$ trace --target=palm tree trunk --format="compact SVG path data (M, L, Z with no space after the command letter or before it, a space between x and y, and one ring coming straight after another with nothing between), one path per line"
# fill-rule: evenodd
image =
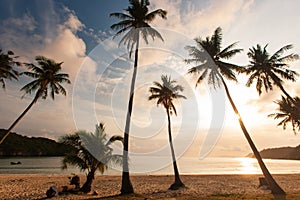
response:
M295 105L297 103L295 101L288 93L284 88L282 85L280 85L278 86L285 95L287 98L288 99Z
M229 90L223 78L220 76L221 79L223 84L228 98L233 109L235 113L238 117L239 123L242 130L258 162L264 176L273 194L285 194L284 190L279 186L270 173L264 163L260 154L250 136L245 126L237 108L236 107L233 101L229 92Z
M124 136L123 155L123 168L122 177L121 194L129 194L134 193L133 187L131 182L130 179L128 163L128 156L129 136L130 126L131 120L131 116L132 112L134 95L135 83L137 74L138 58L139 38L139 33L138 35L135 52L135 57L133 73L132 77L130 90L130 94L127 113L126 118L126 122Z
M18 123L26 114L37 101L40 96L38 93L33 100L21 114L13 123L8 129L4 136L2 138L0 142L1 145L3 142L8 136L12 130Z
M91 186L94 179L95 174L96 170L97 169L93 169L88 173L86 181L80 189L80 191L82 191L84 193L89 193L91 190Z
M168 109L166 108L167 115L168 119L168 128L169 142L171 151L173 167L174 171L175 181L170 187L169 189L174 190L181 188L179 187L184 187L184 185L181 180L180 177L176 161L176 159L173 144L172 140L171 125L170 114Z

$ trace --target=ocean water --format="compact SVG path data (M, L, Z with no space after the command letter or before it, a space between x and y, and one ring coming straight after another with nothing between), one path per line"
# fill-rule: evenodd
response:
M257 159L250 158L208 157L203 159L199 159L194 157L183 157L177 160L180 173L183 174L262 174L256 160ZM73 173L78 174L82 173L76 167L71 167L66 170L61 170L61 165L62 157L21 157L17 158L0 158L0 174L71 174ZM170 158L154 157L156 158L137 158L131 157L130 162L130 170L131 174L151 174L155 175L168 174L173 174L173 168ZM265 163L272 174L291 174L300 173L300 161L292 160L284 160L264 159ZM121 175L121 167L114 167L110 169L104 174L109 175ZM17 165L11 165L10 162L18 162L19 161L23 164Z
M80 172L77 168L71 167L67 170L63 170L61 169L62 161L62 157L13 157L11 158L0 158L0 174L65 174L78 173ZM21 162L21 164L19 165L11 165L11 162Z

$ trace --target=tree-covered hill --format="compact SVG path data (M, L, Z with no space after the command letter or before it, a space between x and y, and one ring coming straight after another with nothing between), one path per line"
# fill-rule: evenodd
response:
M269 159L279 159L296 160L300 160L300 145L296 146L298 147L285 147L271 148L265 149L259 152L261 153L262 158ZM252 153L247 156L249 157L254 157Z
M261 151L261 154L263 158L276 159L283 159L296 160L300 160L300 145L296 147L283 147L277 148L265 149Z
M71 147L62 144L50 139L41 137L29 137L20 135L15 133L11 133L1 145L0 143L0 156L62 156L71 151ZM6 130L2 129L0 129L0 137L2 138Z

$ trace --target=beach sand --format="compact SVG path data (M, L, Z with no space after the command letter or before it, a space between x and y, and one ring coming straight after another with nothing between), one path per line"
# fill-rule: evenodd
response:
M121 200L130 199L138 200L155 199L176 200L199 199L276 199L269 191L258 188L259 183L258 179L262 175L182 175L181 178L187 187L176 191L169 191L168 188L173 182L173 175L156 176L156 175L141 176L133 175L131 179L136 194L127 196L118 196L120 188L121 180L121 176L107 176L97 175L93 184L93 189L98 193L97 195L87 194L64 194L51 199L117 199ZM0 175L0 199L45 199L47 190L50 186L59 185L68 185L69 182L68 175L30 175ZM286 199L300 199L300 174L295 174L291 175L273 175L280 185L287 193ZM85 180L85 176L80 176L82 185Z

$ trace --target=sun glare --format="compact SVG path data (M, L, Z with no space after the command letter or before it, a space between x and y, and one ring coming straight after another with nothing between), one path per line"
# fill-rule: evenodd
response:
M256 161L254 160L256 159L250 158L237 158L237 159L240 163L240 168L238 170L239 173L242 174L255 174L259 173L258 168L254 165Z

